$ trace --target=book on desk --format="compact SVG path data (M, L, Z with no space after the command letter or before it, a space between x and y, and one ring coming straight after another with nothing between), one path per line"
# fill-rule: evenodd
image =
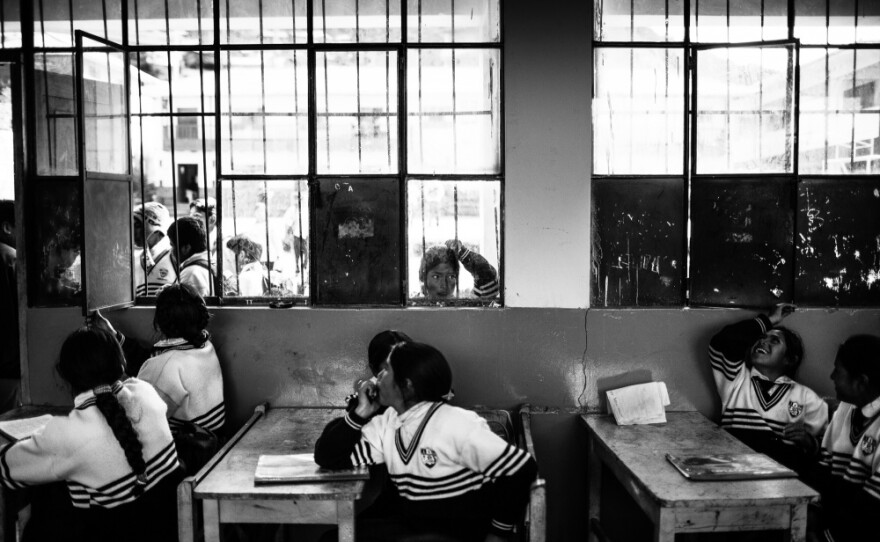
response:
M739 454L708 454L684 456L680 455L666 454L667 460L685 477L692 480L741 480L797 477L796 473L767 456L759 453L741 453Z
M302 454L274 455L261 455L258 460L254 480L256 484L343 481L350 480L366 480L370 476L368 468L364 467L338 470L321 468L314 460L313 454L309 453Z

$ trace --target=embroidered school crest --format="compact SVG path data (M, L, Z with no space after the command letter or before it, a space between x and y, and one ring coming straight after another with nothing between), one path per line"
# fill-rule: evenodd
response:
M876 448L877 442L873 437L866 435L862 438L861 445L861 449L864 455L869 455L873 454Z
M437 454L433 449L429 448L421 448L420 452L422 461L428 468L432 468L436 464L437 460Z
M800 415L804 407L798 403L794 401L789 401L788 408L789 413L791 417L795 418Z

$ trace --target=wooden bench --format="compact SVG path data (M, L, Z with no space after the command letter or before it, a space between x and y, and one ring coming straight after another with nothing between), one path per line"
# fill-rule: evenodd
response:
M267 405L259 405L251 417L200 471L193 476L185 478L178 487L178 512L179 538L180 542L191 542L203 540L204 529L202 518L202 501L193 498L194 489L223 459L256 422L266 414ZM532 440L530 422L530 408L526 405L519 410L519 424L515 423L507 410L475 409L477 413L487 420L491 430L510 443L527 450L534 456L534 448ZM546 530L546 510L545 481L539 478L532 485L530 492L530 499L524 521L518 528L518 539L524 542L544 542ZM328 416L325 423L343 414L344 409L313 409L309 407L302 408ZM319 432L299 436L313 443L320 436ZM323 427L323 424L315 424L315 427Z

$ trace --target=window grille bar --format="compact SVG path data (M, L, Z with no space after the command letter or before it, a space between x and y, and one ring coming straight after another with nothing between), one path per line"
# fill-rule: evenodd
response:
M205 117L204 52L198 51L199 63L199 84L200 88L201 124L202 170L202 185L206 211L204 220L205 224L207 244L207 257L209 267L216 266L216 276L223 278L222 257L217 257L217 262L212 262L212 244L217 234L212 238L210 231L210 214L215 215L215 223L219 222L216 217L220 204L218 200L213 209L210 208L208 201L209 196L207 168L207 135ZM201 4L202 0L196 0L198 44L203 45L202 13ZM215 256L222 254L221 243L218 239ZM222 296L225 292L214 292L218 296ZM215 140L215 149L217 144Z
M175 143L176 138L174 120L173 115L169 120L169 135L171 158L172 202L174 202L173 209L175 222L178 218L177 205L178 194L177 191L178 178ZM173 85L173 73L170 48L166 53L166 58L168 74L168 86L169 110L173 113L175 110L174 106ZM170 22L168 0L164 0L165 14L166 45L170 45ZM182 263L179 252L179 245L176 245L178 262Z
M417 70L418 90L418 109L419 115L418 120L419 142L419 162L424 164L424 131L423 94L422 90L423 84L422 72L423 64L422 58L423 50L421 47L418 50L418 66ZM418 28L417 33L419 46L421 46L423 27L423 9L422 0L418 0L417 5L417 14Z
M305 293L305 267L303 251L303 246L305 239L303 235L302 214L303 216L302 189L302 181L297 181L297 208L298 238L294 238L293 243L294 254L296 259L296 269L299 274L300 280L300 294ZM297 251L297 244L299 244L299 251Z
M73 7L73 0L68 0L69 18L69 22L70 42L74 47L76 43L75 40L75 32L74 25L75 19ZM45 40L43 46L46 47Z
M110 38L108 27L108 20L107 11L106 0L101 0L102 14L103 20L104 38L109 40ZM108 69L109 67L109 60L108 62ZM126 0L120 0L121 2Z
M232 209L233 223L233 237L238 235L237 219L238 215L237 210L237 193L234 179L231 183ZM236 291L240 295L241 290L240 285L240 276L241 270L238 255L234 253L235 269Z
M234 129L232 105L232 97L231 74L232 68L231 53L229 49L226 51L227 61L226 67L227 89L228 130L229 159L230 161L230 171L235 171L234 135ZM229 0L226 0L226 14L227 12L226 26L227 42L231 42L231 21ZM237 228L234 233L237 234Z
M823 118L824 116L824 127L823 131L824 137L824 157L823 172L830 172L829 155L829 146L830 106L830 96L829 92L830 88L830 49L826 47L824 61L825 74L824 81L824 100L825 104Z
M725 55L726 67L725 72L726 82L725 91L726 103L725 101L726 113L725 115L726 119L726 162L727 170L730 171L732 165L731 158L731 116L730 112L731 100L731 86L732 84L730 74L731 69L730 54L730 50L728 47L725 51ZM728 10L728 29L729 27L729 8Z
M266 112L265 54L261 48L259 52L260 66L260 80L261 102L260 101L261 123L262 150L263 158L263 174L267 173L268 150L267 149ZM262 47L264 41L263 32L263 4L262 0L258 0L259 42ZM267 259L268 257L268 242L267 244ZM268 235L268 221L267 223L267 237Z
M324 86L324 104L325 144L325 148L327 168L330 169L330 133L329 110L329 89L328 66L327 51L322 54L323 64ZM327 37L326 4L326 0L321 0L322 4L322 17L321 21L323 33L324 43L328 42Z
M451 53L452 92L452 99L453 113L452 117L453 139L453 168L458 171L458 138L457 121L456 66L456 50L453 46ZM451 0L451 12L452 16L451 21L452 41L455 42L455 0ZM457 229L457 221L456 226Z
M791 118L797 98L795 93L797 89L794 85L786 83L785 109L783 115L784 123L786 127L785 132L786 139L784 149L790 151L785 154L785 172L790 173L795 172L794 161L797 157L792 155L798 150L793 144L796 132L796 118ZM798 61L795 56L796 52L793 47L787 47L787 77L791 77L796 81L796 61ZM796 200L793 208L796 210Z
M0 1L0 48L5 48L5 42L6 44L5 35L5 2Z
M857 113L858 94L856 89L857 85L857 60L858 50L853 50L852 75L852 85L851 116L851 131L850 154L850 173L855 172L855 149L856 143L855 128Z
M764 101L764 48L760 49L759 66L759 70L760 76L758 81L759 87L759 104L758 119L759 123L758 138L758 145L759 163L763 165L763 160L764 158L762 141L763 143ZM788 138L784 146L788 147Z
M385 97L386 113L385 117L386 131L387 165L390 171L392 163L390 121L391 114L390 99L390 51L385 51ZM386 40L390 39L388 29L390 25L388 22L388 2L386 2ZM398 122L400 122L400 115L398 111ZM398 81L398 88L400 85L400 81Z
M635 71L634 60L635 53L634 49L630 49L629 54L629 110L632 110L635 102L634 93L634 75ZM630 114L629 113L627 121L629 128L630 137L628 139L628 145L629 149L628 156L628 167L629 171L633 171L633 160L635 152L632 134L634 133L634 115Z
M360 65L361 53L357 51L355 55L356 81L356 107L357 111L356 124L357 152L358 152L358 171L363 171L363 134L361 118L362 109L361 96L361 72Z
M457 182L453 184L454 220L454 238L456 241L460 241L459 236L459 220L458 197L458 184ZM459 285L458 280L456 280L455 286L456 298L459 294ZM454 13L454 8L452 9L453 13Z
M143 115L138 115L139 147L140 152L139 157L140 183L141 205L146 204L146 192L145 187L146 181L144 163L144 146ZM138 110L140 114L143 110L142 77L141 55L136 53L137 80ZM138 0L133 0L135 16L134 18L135 30L135 40L139 43L140 38L139 31L139 7ZM146 237L146 227L142 228L142 245L144 249L142 253L142 259L141 264L146 270L146 252L147 248Z
M426 231L425 208L425 182L423 181L419 183L420 187L421 218L422 233L421 237L422 243L422 261L425 261L425 255L427 250L426 241Z
M55 148L52 132L52 121L50 117L50 105L49 90L48 71L47 52L42 51L43 68L42 72L43 82L43 93L45 108L44 112L46 124L46 130L47 156L50 170L54 172L55 162L54 158ZM46 39L45 24L43 0L39 0L40 21L41 33L41 41L44 48L46 44Z
M634 39L635 16L634 13L634 0L630 0L629 11L629 28L630 40Z
M298 51L293 51L294 81L294 107L296 123L295 124L294 137L297 160L297 163L301 163L300 144L300 102L298 58ZM295 16L294 18L294 29L295 27Z

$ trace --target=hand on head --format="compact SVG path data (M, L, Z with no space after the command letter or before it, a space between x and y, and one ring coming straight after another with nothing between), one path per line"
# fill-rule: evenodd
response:
M780 303L775 305L775 306L769 315L770 322L775 326L779 325L782 321L796 310L796 305L789 303Z
M381 406L377 398L378 385L371 379L361 381L358 387L358 405L354 411L360 418L368 419L378 411Z

